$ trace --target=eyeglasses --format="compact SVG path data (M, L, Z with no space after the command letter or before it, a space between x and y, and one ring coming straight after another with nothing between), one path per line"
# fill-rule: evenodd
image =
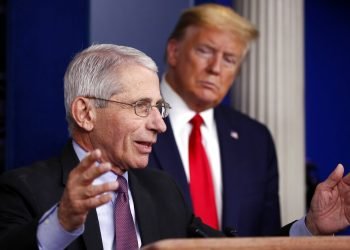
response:
M152 107L156 107L163 118L165 118L169 115L169 111L171 108L169 104L167 102L163 101L156 103L158 104L153 105L148 101L144 100L140 100L135 102L136 103L128 103L105 99L101 98L93 97L86 97L86 98L98 100L115 103L119 104L126 105L133 107L136 115L142 117L147 117L149 114Z

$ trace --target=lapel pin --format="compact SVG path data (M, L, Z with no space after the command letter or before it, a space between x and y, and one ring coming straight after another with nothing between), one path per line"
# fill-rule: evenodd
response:
M239 138L239 134L235 131L231 131L230 136L234 139L238 140Z

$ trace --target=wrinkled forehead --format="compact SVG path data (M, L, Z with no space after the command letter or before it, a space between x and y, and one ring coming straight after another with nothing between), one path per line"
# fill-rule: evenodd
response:
M183 38L190 38L199 34L205 38L206 34L215 33L227 36L229 42L235 43L238 42L247 46L249 45L249 41L239 33L234 30L225 28L226 27L222 27L207 25L191 25L186 28Z
M159 84L159 78L157 72L154 71L144 66L136 64L129 64L118 68L116 72L114 72L115 81L116 85L119 85L120 92L116 93L116 95L135 100L144 99L157 100L161 99Z
M244 57L245 54L250 45L246 41L242 40L240 36L231 32L226 30L222 30L215 28L192 26L186 30L185 38L181 41L186 44L190 44L191 46L200 45L207 45L212 47L216 49L224 51L228 53L233 54L239 57Z

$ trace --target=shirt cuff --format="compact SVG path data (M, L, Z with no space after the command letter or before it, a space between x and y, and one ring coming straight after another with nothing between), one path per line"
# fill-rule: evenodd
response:
M291 227L289 232L289 236L293 237L304 236L312 236L312 234L308 229L306 226L305 221L305 217L307 216L304 216L304 217L295 222Z
M53 250L59 250L65 248L79 236L84 232L84 224L80 227L72 232L68 232L63 228L58 219L58 204L56 204L44 214L39 221L37 232L37 236L38 246L40 250L44 250L48 249Z

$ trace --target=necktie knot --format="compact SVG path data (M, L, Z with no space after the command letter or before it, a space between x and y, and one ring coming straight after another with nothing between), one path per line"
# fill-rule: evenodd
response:
M119 187L117 191L119 193L126 193L127 195L128 191L127 182L125 178L122 176L118 175L118 179L117 180L119 183Z
M203 123L204 122L202 117L197 113L190 121L190 122L193 126L195 128L199 128Z

